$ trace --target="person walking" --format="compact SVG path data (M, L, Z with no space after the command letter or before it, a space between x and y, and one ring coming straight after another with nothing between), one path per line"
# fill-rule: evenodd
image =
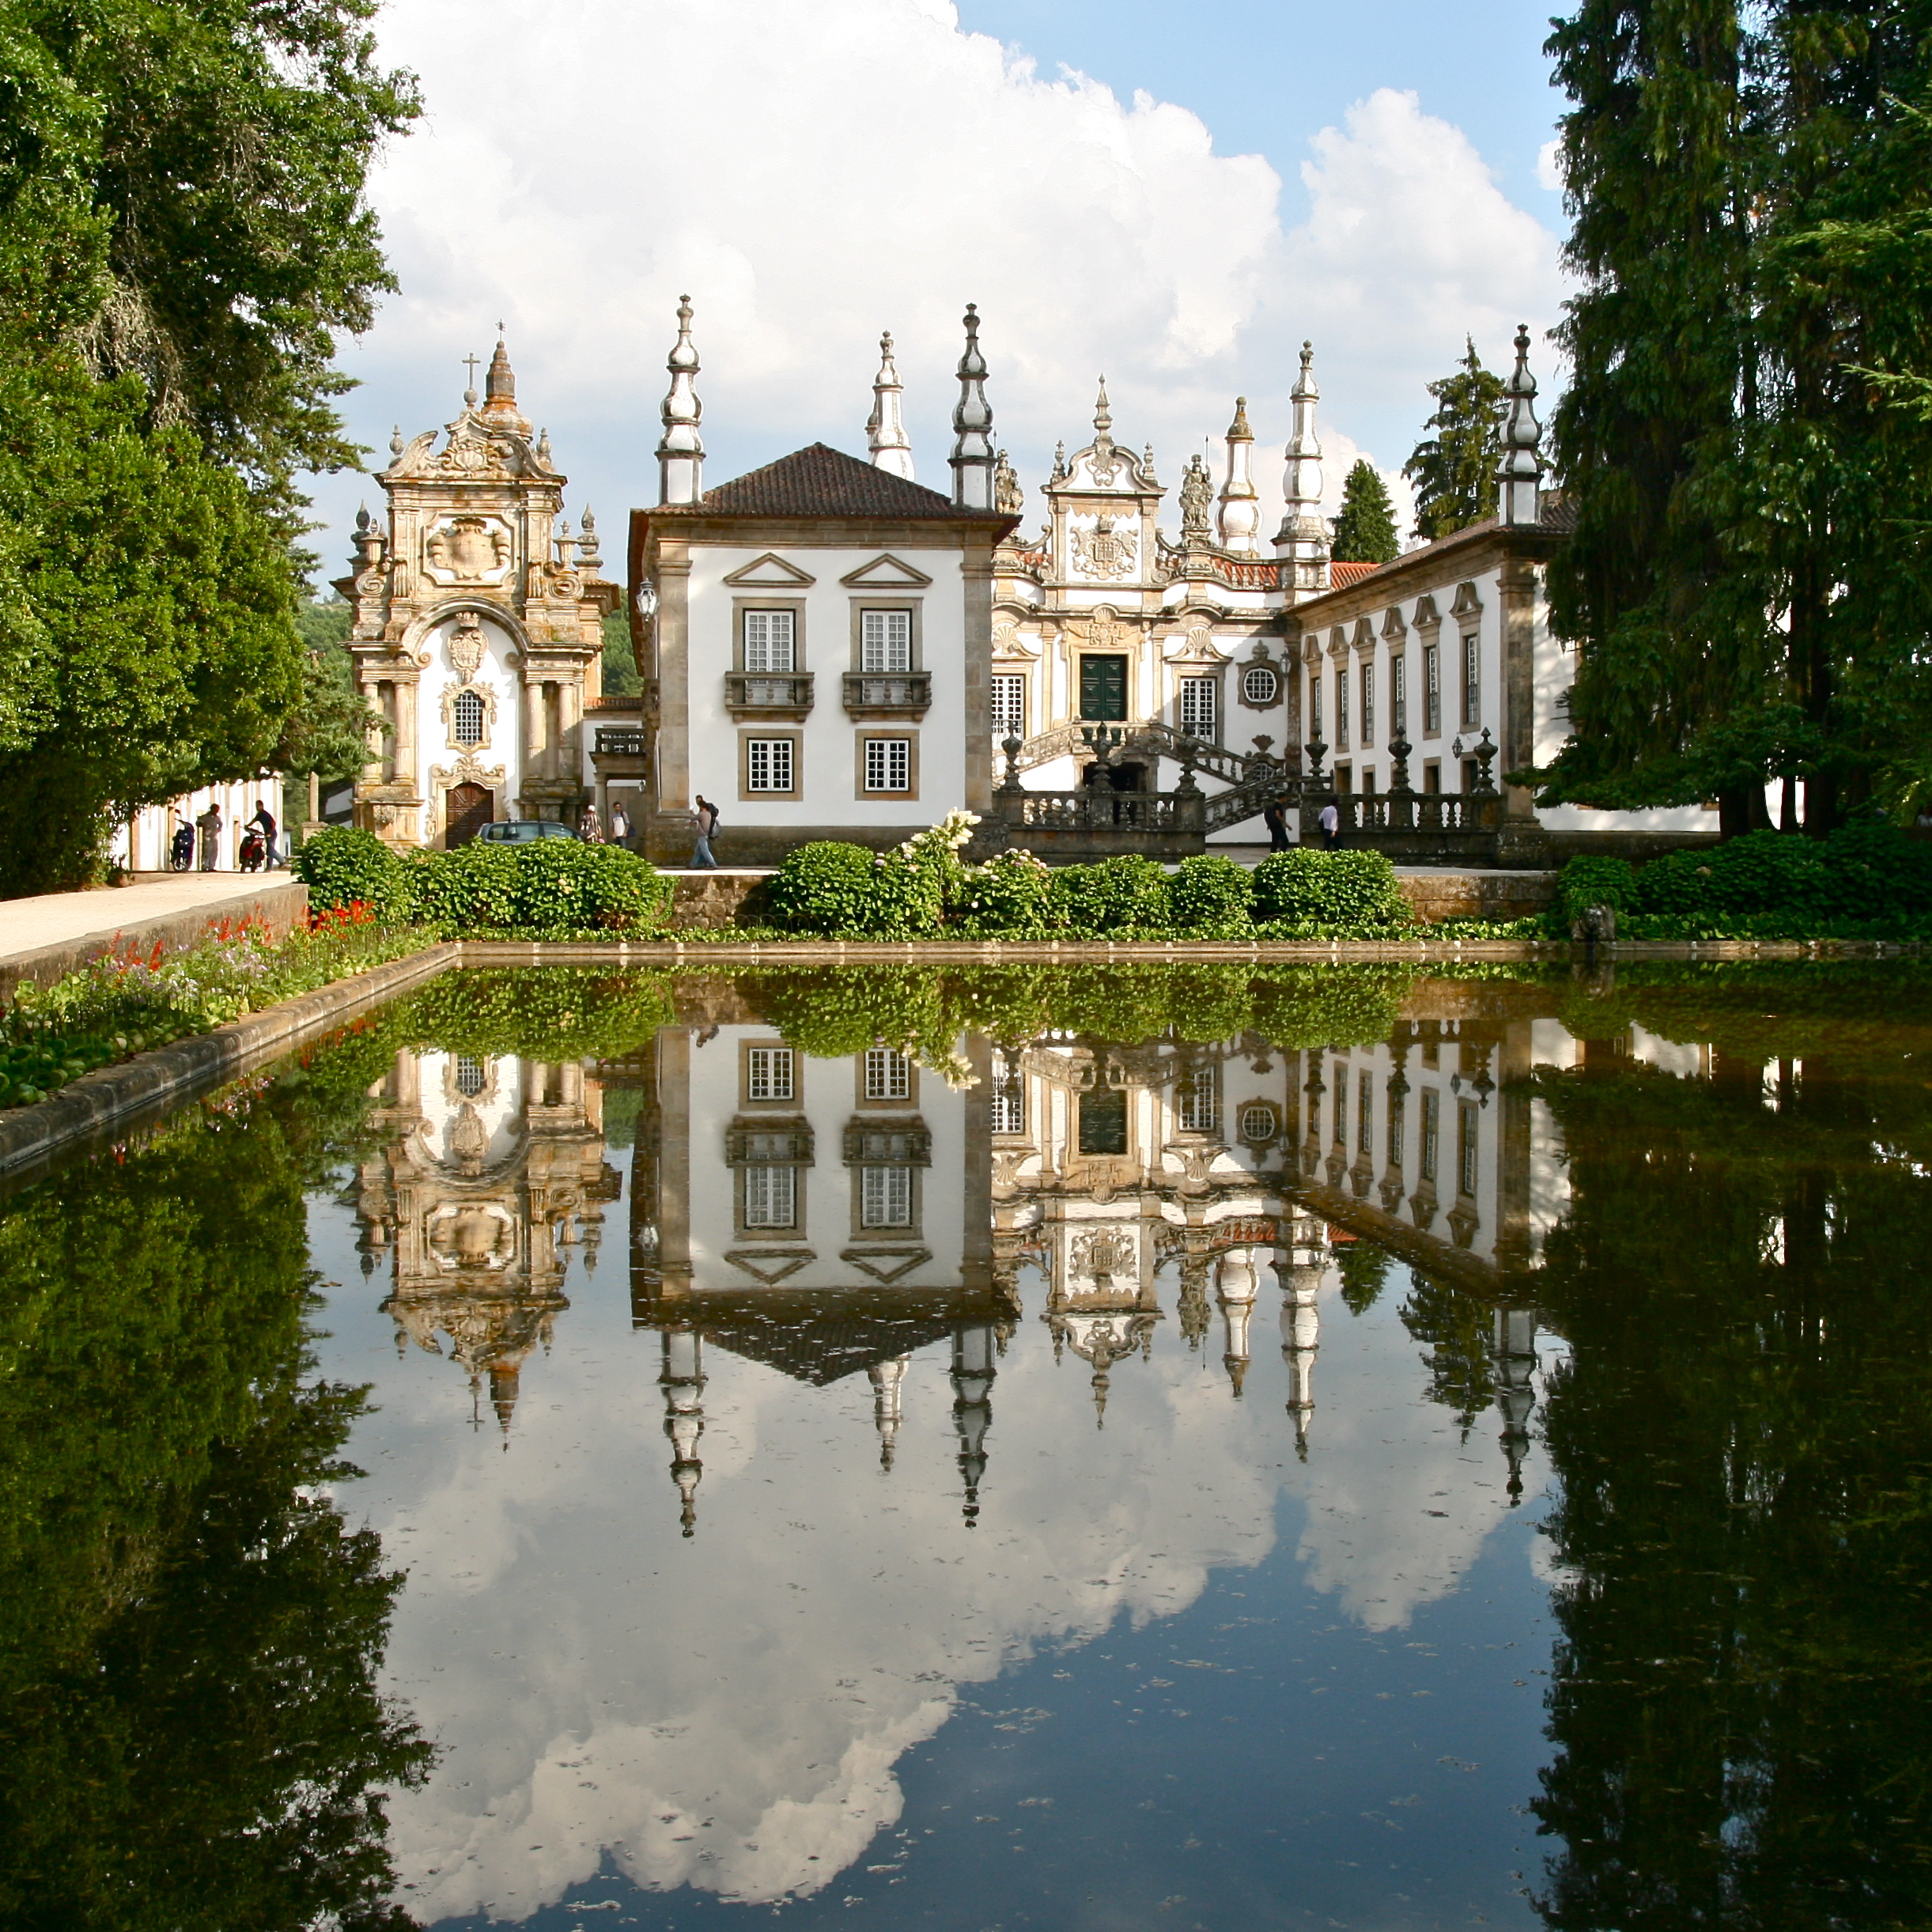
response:
M1340 845L1340 816L1336 802L1332 798L1323 807L1318 816L1318 824L1323 837L1325 849L1334 851Z
M626 807L621 799L613 807L611 817L611 840L618 845L628 851L632 833L631 823Z
M206 872L217 869L221 827L221 816L218 803L212 801L206 811L196 819L196 825L199 837L199 869Z
M719 822L719 815L716 807L701 794L696 796L696 841L690 866L694 869L718 869L711 849L710 842Z
M1287 831L1288 794L1281 792L1265 808L1262 816L1268 833L1271 852L1280 852L1291 849Z
M265 864L270 869L274 869L281 863L276 841L278 830L278 822L264 800L258 800L255 811L246 824L260 831L265 851Z
M577 829L580 840L586 844L601 845L605 841L602 824L593 803L586 803L580 815Z

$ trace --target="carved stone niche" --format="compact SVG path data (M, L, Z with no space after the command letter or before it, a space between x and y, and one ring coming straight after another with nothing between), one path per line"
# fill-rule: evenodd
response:
M438 585L483 584L501 587L509 581L514 562L515 541L509 521L501 516L480 512L452 512L440 515L432 522L425 533L423 569Z

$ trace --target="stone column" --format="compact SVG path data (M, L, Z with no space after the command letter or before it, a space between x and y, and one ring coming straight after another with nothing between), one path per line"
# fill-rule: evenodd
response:
M690 1205L692 1169L690 1145L690 1036L687 1029L667 1026L659 1032L656 1053L660 1133L658 1210L660 1294L667 1299L690 1293L692 1271Z
M965 708L964 806L983 817L991 811L993 754L990 709L991 646L994 574L992 546L976 540L962 554L962 568L964 624L963 701Z
M582 789L584 760L582 743L583 689L580 669L577 676L561 678L558 686L558 744L557 749L558 766L555 776L577 790Z
M1506 558L1499 570L1502 683L1498 756L1495 770L1507 820L1535 822L1531 791L1503 782L1504 774L1532 765L1535 754L1534 675L1535 611L1538 587L1537 567L1527 559Z
M684 863L689 857L694 823L691 800L690 722L689 603L690 555L682 540L661 539L655 566L659 600L654 671L658 686L658 721L646 841L648 856L660 862Z

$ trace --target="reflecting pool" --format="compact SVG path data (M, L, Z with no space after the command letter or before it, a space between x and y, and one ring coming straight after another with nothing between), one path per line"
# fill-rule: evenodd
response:
M1389 969L448 975L321 1049L0 1204L0 1921L29 1926L727 1926L754 1914L877 1927L1885 1927L1932 1913L1923 1715L1932 1525L1932 975L1904 964L1442 973Z

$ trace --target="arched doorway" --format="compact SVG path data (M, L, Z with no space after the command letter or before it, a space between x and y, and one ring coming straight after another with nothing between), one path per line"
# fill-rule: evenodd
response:
M447 795L445 846L452 850L471 841L482 828L492 822L493 815L493 797L489 788L469 782L451 788Z

